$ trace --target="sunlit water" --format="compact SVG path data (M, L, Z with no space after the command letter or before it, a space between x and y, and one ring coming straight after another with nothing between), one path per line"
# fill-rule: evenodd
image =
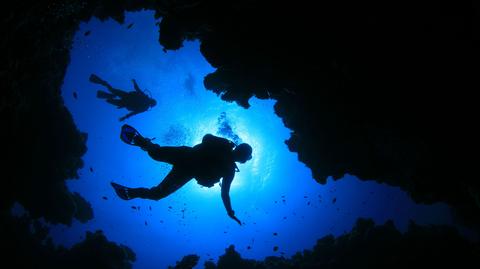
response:
M95 19L82 25L76 37L63 87L64 100L80 130L88 133L88 150L84 157L85 166L80 172L80 179L68 181L69 190L78 192L93 206L95 218L86 224L74 223L71 228L61 225L51 227L55 243L69 246L82 240L86 231L103 230L108 239L131 247L138 256L134 268L162 268L173 265L185 255L195 253L202 256L198 268L203 268L203 262L210 258L216 260L230 244L234 244L243 257L261 259L270 255L290 256L296 252L313 246L317 239L330 233L338 235L350 230L358 217L370 217L380 224L392 218L399 229L405 230L410 218L419 223L452 223L448 208L442 205L428 206L415 205L401 190L370 182L361 182L351 176L322 186L312 179L310 170L297 160L296 154L289 152L284 143L290 132L273 112L273 101L251 100L251 108L246 110L233 103L222 102L218 96L203 88L203 77L214 70L199 53L199 42L186 42L180 51L163 53L158 41L158 28L152 12L127 13L125 25L120 25L113 21L100 22ZM124 144L118 137L122 123L117 119L128 112L123 109L118 109L96 97L96 90L106 90L100 85L91 83L88 79L93 72L110 83L113 87L129 91L133 89L131 79L136 79L141 89L147 88L158 103L153 109L129 119L125 122L135 127L146 137L155 137L154 142L164 145L196 145L206 133L219 134L219 120L224 111L224 120L241 139L254 147L253 160L239 166L240 172L236 174L230 193L234 210L245 224L240 226L228 218L221 200L219 184L211 188L202 187L193 180L171 196L159 201L139 200L123 201L116 197L109 183L113 181L132 187L149 187L157 185L168 172L170 165L154 161L139 148ZM127 28L130 23L134 23L133 27Z

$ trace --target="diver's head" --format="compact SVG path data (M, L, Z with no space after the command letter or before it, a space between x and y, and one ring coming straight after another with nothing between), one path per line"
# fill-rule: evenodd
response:
M157 103L155 99L151 98L149 104L150 107L154 107Z
M252 148L249 144L245 143L243 143L235 147L234 151L233 149L234 160L237 162L244 163L252 158Z

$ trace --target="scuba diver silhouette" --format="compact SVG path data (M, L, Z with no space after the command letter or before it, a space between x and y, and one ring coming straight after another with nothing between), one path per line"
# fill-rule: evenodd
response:
M239 170L235 162L244 163L251 159L252 147L245 143L235 145L232 141L209 134L204 135L201 143L192 147L184 146L175 147L167 146L162 146L152 143L151 139L145 138L134 128L124 123L120 137L127 144L138 146L143 150L147 152L151 158L157 161L169 163L173 165L172 169L160 184L152 188L129 188L113 182L111 184L117 195L122 199L127 200L138 198L157 200L164 198L176 191L192 179L195 178L199 184L210 188L222 178L221 187L221 197L228 215L231 218L241 225L241 221L236 217L231 205L229 193L230 187L235 175Z
M97 98L104 99L109 103L114 105L118 108L125 108L131 112L118 119L122 121L132 116L146 111L150 108L155 106L157 102L138 87L135 79L132 79L133 85L135 90L128 92L121 90L113 88L110 84L94 74L91 74L89 80L93 83L99 84L104 86L110 91L107 92L100 90L97 91Z

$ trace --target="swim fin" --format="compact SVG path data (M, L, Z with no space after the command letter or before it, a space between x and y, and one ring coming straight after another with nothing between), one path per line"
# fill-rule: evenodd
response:
M124 142L130 145L136 145L134 139L136 136L140 136L141 137L140 133L133 127L127 124L124 124L121 129L120 139Z
M106 86L108 87L108 83L105 81L101 79L101 78L94 74L91 74L89 78L89 80L90 82Z
M114 190L119 197L124 200L128 200L132 199L128 194L128 190L131 188L126 187L116 183L112 182L111 181L111 185L114 189Z

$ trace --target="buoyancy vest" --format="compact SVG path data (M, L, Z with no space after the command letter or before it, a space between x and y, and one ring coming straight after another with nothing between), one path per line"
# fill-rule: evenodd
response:
M233 157L232 151L235 145L232 141L219 137L208 134L203 137L202 143L193 147L195 151L197 163L196 164L195 178L200 185L208 187L212 187L215 183L219 182L221 178L236 168L236 167Z

